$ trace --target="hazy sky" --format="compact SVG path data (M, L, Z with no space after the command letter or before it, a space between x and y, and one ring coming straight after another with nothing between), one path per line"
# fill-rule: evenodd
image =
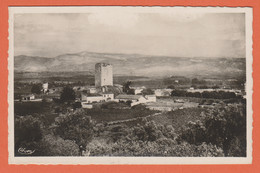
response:
M58 14L15 14L14 23L14 45L15 55L23 55L52 57L68 53L76 53L84 51L107 53L120 53L135 54L158 55L185 57L245 57L245 17L244 13L229 13L224 14L216 13L199 13L195 14L189 13L164 14L156 13L119 13L116 12L112 13Z

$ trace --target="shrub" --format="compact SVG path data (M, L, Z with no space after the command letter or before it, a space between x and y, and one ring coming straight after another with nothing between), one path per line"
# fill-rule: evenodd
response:
M61 102L69 102L74 101L76 96L75 91L71 88L67 86L68 87L64 87L62 93L61 91L61 95L60 98Z
M41 127L42 125L39 119L31 116L31 115L27 116L23 116L16 118L15 119L15 133L14 131L15 137L15 149L16 155L18 150L18 149L22 147L23 148L33 150L37 150L38 147L37 144L42 138L43 136L43 132Z
M196 145L200 144L204 142L215 145L222 148L225 156L246 156L246 110L245 106L231 105L225 107L214 109L210 111L203 114L204 119L203 121L191 122L186 126L182 130L179 140L180 141L184 140L192 144L196 144Z
M54 133L59 136L66 140L70 140L75 141L78 146L86 146L87 143L90 142L93 136L93 123L90 117L86 115L84 111L78 110L77 111L72 113L68 113L64 115L61 115L55 119L55 126Z
M78 145L74 142L70 140L65 140L60 137L51 135L46 135L42 140L42 149L44 146L44 155L47 156L78 156L80 155L80 151Z
M35 94L40 94L41 93L41 89L40 85L38 85L34 84L31 89L31 92Z

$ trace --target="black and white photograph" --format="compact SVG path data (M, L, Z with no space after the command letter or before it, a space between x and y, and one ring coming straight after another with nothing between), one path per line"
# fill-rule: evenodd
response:
M192 7L118 7L9 7L9 32L9 159L10 163L65 164L179 164L251 163L252 147L252 10L248 8Z

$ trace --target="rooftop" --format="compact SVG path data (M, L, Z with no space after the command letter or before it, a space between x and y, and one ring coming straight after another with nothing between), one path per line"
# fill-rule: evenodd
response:
M82 95L84 95L88 97L92 97L101 96L103 95L96 93L82 93Z
M144 96L140 95L125 95L121 94L117 96L116 95L116 99L123 99L136 100L140 99L140 98Z

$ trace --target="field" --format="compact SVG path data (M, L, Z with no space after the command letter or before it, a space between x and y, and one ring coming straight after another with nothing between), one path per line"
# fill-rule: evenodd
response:
M155 113L157 111L154 111L147 109L143 106L139 105L138 107L129 109L93 109L85 110L87 115L90 116L91 116L92 119L98 122L108 122L121 120L125 120L134 118L139 117L144 117Z
M206 110L202 108L187 108L185 109L177 110L169 112L165 112L157 116L155 116L148 119L156 122L157 123L164 125L171 125L173 126L175 130L179 131L185 125L187 125L189 121L193 121L194 122L202 119L201 114L201 113Z
M188 99L182 99L182 102L175 101L181 99L175 99L171 97L160 97L162 98L157 98L157 101L155 102L148 103L146 104L148 108L156 110L173 110L193 107L196 107L200 104L197 102L195 102Z

